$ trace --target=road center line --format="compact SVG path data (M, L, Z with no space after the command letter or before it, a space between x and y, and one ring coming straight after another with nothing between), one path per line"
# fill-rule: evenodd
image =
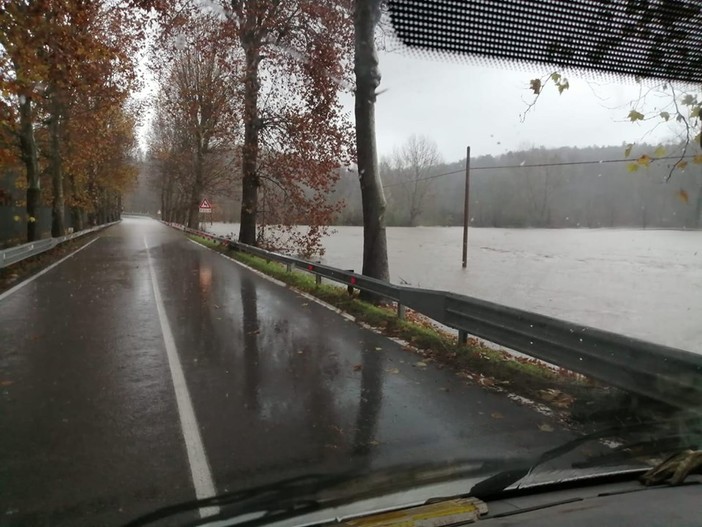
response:
M203 444L202 439L184 374L158 285L146 237L144 237L144 244L146 248L152 286L172 380L175 393L181 428L185 443L192 480L197 498L201 499L215 496L215 487ZM200 516L204 517L220 512L218 507L200 508Z
M44 269L33 275L4 292L0 294L0 301L4 300L4 299L49 271L68 259L72 257L99 239L99 236L98 236L71 253L50 265Z

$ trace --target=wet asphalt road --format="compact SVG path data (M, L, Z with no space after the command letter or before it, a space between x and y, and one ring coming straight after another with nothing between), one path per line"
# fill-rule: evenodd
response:
M0 301L0 525L118 525L155 508L195 498L208 474L216 493L307 473L445 459L525 455L540 452L568 440L568 432L539 430L549 419L500 395L469 384L445 369L414 367L419 358L388 339L360 327L324 307L187 240L183 234L148 219L126 218L77 254ZM195 424L188 431L182 388L174 387L173 363L169 364L169 344L181 369ZM197 438L206 462L198 466ZM164 309L159 317L158 294Z

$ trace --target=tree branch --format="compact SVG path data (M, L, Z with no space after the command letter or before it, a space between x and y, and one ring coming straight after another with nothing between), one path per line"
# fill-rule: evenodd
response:
M520 116L520 122L524 123L526 118L527 113L535 106L549 81L554 72L552 72L544 77L541 81L540 87L534 98L531 103L528 104L526 110Z
M675 169L678 165L685 157L690 141L690 126L688 121L685 117L680 111L674 86L671 84L671 89L673 97L673 100L677 117L676 118L684 123L686 128L686 139L682 150L679 158L672 166L665 180L667 182L670 180Z

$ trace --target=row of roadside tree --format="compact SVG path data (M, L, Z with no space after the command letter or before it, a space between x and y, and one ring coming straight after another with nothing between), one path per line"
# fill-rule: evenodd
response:
M26 238L29 242L40 236L39 224L42 208L51 207L51 235L64 235L68 223L74 230L119 216L121 195L134 179L135 109L130 106L130 95L138 83L135 70L143 29L133 11L127 5L111 2L85 2L78 0L37 0L31 2L3 0L0 16L0 171L15 188L5 190L7 207L23 207L24 213L14 215L14 220L26 225ZM24 172L23 179L7 176ZM13 199L19 189L23 199Z

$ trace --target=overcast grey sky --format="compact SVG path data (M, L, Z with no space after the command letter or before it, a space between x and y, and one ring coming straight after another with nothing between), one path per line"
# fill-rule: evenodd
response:
M675 125L663 125L647 136L654 123L632 123L626 120L632 101L638 99L641 87L634 81L611 81L592 77L588 80L569 74L570 88L560 95L554 86L549 85L522 124L520 117L533 97L528 85L530 79L548 74L552 70L543 67L530 70L522 66L520 70L480 66L461 61L448 59L432 60L404 52L380 53L381 85L376 110L376 125L379 154L388 154L412 133L427 135L435 140L446 161L454 161L464 157L466 145L470 145L472 156L501 153L531 145L553 147L564 146L614 145L645 140L653 143L673 136ZM349 94L343 99L349 111L353 111L352 98ZM670 101L653 100L649 97L648 111L657 104Z

